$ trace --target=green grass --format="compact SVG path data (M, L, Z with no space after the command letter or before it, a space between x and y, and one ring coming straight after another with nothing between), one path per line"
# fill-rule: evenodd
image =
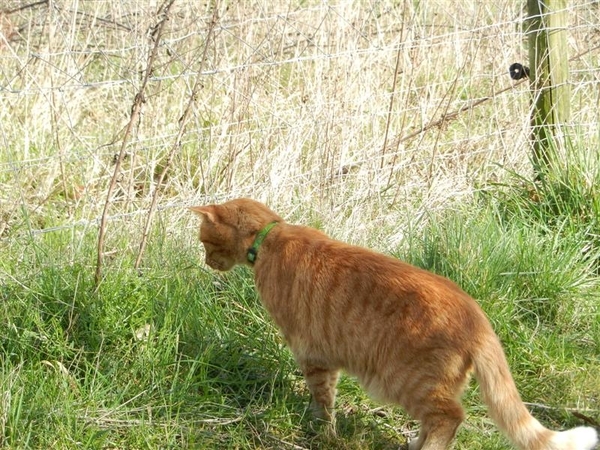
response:
M200 251L190 228L190 235L171 239L157 231L141 274L131 269L133 256L124 239L114 244L123 249L108 261L103 281L96 291L92 283L95 230L76 234L71 230L29 235L2 245L0 263L2 282L0 297L4 325L0 331L1 388L0 441L5 448L301 448L392 449L417 430L417 425L398 408L380 407L369 400L351 378L340 381L338 438L316 432L306 410L308 394L293 359L260 304L249 271L240 269L224 275L211 272L202 265ZM395 255L453 279L481 302L503 342L518 385L525 401L548 406L535 409L536 416L551 428L567 428L580 422L564 409L573 407L598 417L600 335L597 273L586 225L566 231L559 217L552 228L514 203L517 194L496 188L495 195L469 201L454 211L430 215L411 228ZM457 439L457 448L507 448L506 442L488 420L474 384L464 397L469 416ZM514 210L509 221L505 211Z
M392 449L417 432L417 425L398 408L373 404L350 377L340 380L337 438L320 434L307 413L308 392L291 356L259 302L248 270L220 275L206 269L196 234L196 219L184 211L188 204L244 196L265 200L288 220L316 226L345 241L367 244L453 279L481 303L503 342L521 393L544 423L556 429L580 424L568 407L599 420L600 315L599 310L600 163L598 159L598 115L594 52L587 53L599 12L591 3L569 5L570 55L583 54L570 62L573 93L572 124L582 124L543 177L535 182L528 173L529 101L526 83L512 87L506 68L523 57L522 0L475 7L467 2L352 2L342 6L313 1L221 4L215 36L202 60L213 2L177 1L161 39L141 115L128 139L127 152L109 207L102 282L93 286L99 219L142 73L147 68L155 10L143 1L79 2L75 8L51 8L10 0L0 21L0 33L6 33L6 19L19 31L9 42L0 41L0 87L0 241L0 449L104 449ZM456 440L458 449L507 449L507 444L487 417L474 384L463 400L469 415ZM141 270L132 269L157 179L171 148L176 152L163 186ZM180 120L200 70L202 84L186 129ZM456 115L449 114L482 98L489 99ZM401 61L396 85L392 70Z

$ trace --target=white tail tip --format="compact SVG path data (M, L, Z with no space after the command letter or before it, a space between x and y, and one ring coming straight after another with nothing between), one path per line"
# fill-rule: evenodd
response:
M549 450L591 450L598 444L598 435L595 429L588 427L578 427L566 431L554 433L550 441Z

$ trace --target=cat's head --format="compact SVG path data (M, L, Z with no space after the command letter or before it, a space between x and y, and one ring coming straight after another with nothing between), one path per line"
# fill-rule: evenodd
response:
M223 204L191 207L190 210L201 216L202 220L200 227L199 237L205 249L206 257L206 264L212 268L221 271L227 271L239 264L248 264L247 253L259 231L269 223L275 221L283 221L280 217L263 204L250 199L241 198L229 201Z

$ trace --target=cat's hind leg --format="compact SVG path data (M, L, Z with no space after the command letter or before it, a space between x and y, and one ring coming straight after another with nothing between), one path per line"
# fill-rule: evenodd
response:
M453 400L439 401L432 404L433 408L420 416L421 424L421 430L418 439L409 443L409 450L444 450L450 448L451 444L460 425L464 418L464 412L461 406L457 401Z
M308 387L312 396L311 405L312 412L316 418L332 423L334 423L334 408L336 393L336 387L339 376L339 371L308 364L301 364L301 368Z

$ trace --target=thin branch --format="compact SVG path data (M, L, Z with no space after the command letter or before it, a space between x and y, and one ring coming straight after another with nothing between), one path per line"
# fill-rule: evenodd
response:
M142 425L160 427L168 426L168 422L160 421L155 421L149 418L147 419L123 419L104 417L94 417L87 415L78 416L79 419L89 423L91 423L103 428L123 428L138 427ZM193 421L193 426L183 425L180 427L186 429L191 429L198 424L207 424L217 426L223 426L242 421L244 419L243 415L238 417L228 418L221 418L199 419Z
M563 411L570 412L572 415L586 423L588 425L600 429L600 423L596 420L582 413L580 408L576 408L554 407L539 403L524 402L525 405L530 407L535 408L553 411ZM600 411L591 409L583 409L584 412L597 414Z
M65 9L64 11L75 14L79 16L93 21L100 22L101 24L114 26L116 28L131 32L132 28L126 25L113 20L100 17L81 11L76 10L74 11L70 9Z
M156 209L163 181L171 165L176 153L181 147L181 140L186 129L193 106L195 103L198 91L202 86L201 79L202 67L206 62L210 44L213 39L216 26L218 19L218 2L216 2L208 31L202 56L200 62L200 67L185 110L179 120L179 130L167 157L167 161L161 172L154 191L150 208L148 212L140 245L134 268L138 271L145 250L150 229Z
M528 402L523 402L524 405L534 408L542 409L552 411L565 411L570 412L577 416L577 414L582 415L581 411L588 413L596 413L600 412L600 410L594 409L568 408L570 407L555 407L540 403Z
M490 100L498 95L513 89L516 86L526 81L525 79L515 83L508 87L497 92L492 95L475 100L453 111L444 114L440 119L431 121L417 130L404 136L397 136L388 146L388 148L397 146L401 143L414 138L427 131L433 128L438 127L449 121L456 119L463 112L470 110L479 105Z
M507 87L488 96L472 101L453 111L444 114L439 120L431 121L417 130L405 136L396 136L387 147L386 149L396 147L401 143L412 139L429 130L440 126L447 122L455 119L462 113L470 110L492 99L497 96L513 89L517 86L529 80L526 78L514 83ZM584 51L570 58L569 61L574 61L596 50L600 49L600 44L590 49Z
M400 68L400 64L401 54L403 47L401 44L398 48L396 57L396 61L393 78L392 86L392 90L388 107L386 124L385 129L384 136L384 140L382 148L381 158L380 169L383 169L386 151L390 125L393 108L394 101L398 75Z
M159 19L158 23L149 29L149 34L154 43L152 50L148 58L147 64L142 83L137 93L134 98L129 121L126 127L120 149L106 197L100 222L97 250L97 261L95 275L95 283L98 288L101 279L104 256L104 245L108 212L112 194L117 182L123 160L125 156L127 146L134 124L138 121L145 98L145 90L153 70L164 27L169 18L168 13L175 0L166 0L158 10L157 15Z
M12 14L21 11L38 6L45 5L49 5L49 0L43 0L39 1L24 5L18 7L10 10L6 10L0 11L0 13L8 15L8 14Z
M577 411L572 411L572 414L576 417L582 420L589 425L590 425L598 429L600 429L600 422L597 421L592 418Z

